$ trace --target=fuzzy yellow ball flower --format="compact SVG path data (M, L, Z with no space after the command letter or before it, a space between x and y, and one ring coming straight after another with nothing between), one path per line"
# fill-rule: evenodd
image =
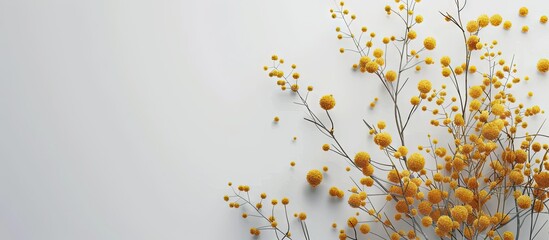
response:
M426 38L425 38L423 43L425 48L428 50L433 50L436 46L436 40L432 37L428 37Z
M461 223L462 222L468 219L468 211L466 207L459 205L457 205L451 209L451 215L454 220Z
M460 187L455 190L455 196L463 202L466 203L470 203L474 198L474 194L471 190L461 187Z
M548 19L549 18L545 15L544 15L542 16L541 16L539 21L541 21L539 22L543 24L547 23Z
M422 80L418 82L417 89L422 93L429 93L432 87L432 85L430 81L428 80Z
M489 25L490 23L490 19L487 14L484 14L480 15L477 19L478 23L480 27L485 27Z
M443 66L448 67L451 62L451 58L448 56L443 56L440 60L440 62Z
M324 151L329 151L330 149L330 145L328 144L323 144L322 149Z
M414 105L414 106L419 104L420 102L420 98L416 96L413 96L410 101L411 104Z
M355 155L354 160L355 164L360 168L363 168L370 164L370 155L366 152L359 152Z
M514 184L521 184L524 180L524 175L519 171L514 170L509 173L509 180Z
M413 30L410 30L407 35L409 39L413 39L412 40L416 38L417 37L417 33Z
M483 137L489 140L493 140L497 138L503 128L503 124L501 119L498 119L491 122L487 123L482 127L481 134Z
M541 172L534 175L534 179L537 184L539 188L545 188L549 187L549 173L547 172Z
M470 21L469 21L466 26L467 31L471 33L477 32L479 28L479 24L478 21L474 20Z
M382 132L375 135L374 140L375 143L381 147L384 148L390 145L392 141L392 138L390 134L386 132Z
M367 224L361 224L359 229L362 234L368 234L370 231L370 226Z
M505 30L509 30L512 26L512 22L510 21L506 21L503 23L503 27Z
M514 239L514 235L513 233L509 231L505 231L503 234L503 240L514 240L515 238Z
M314 169L315 170L310 170L307 174L306 178L308 182L312 187L316 187L317 186L322 182L323 176L321 172L321 171Z
M357 226L358 222L358 219L355 217L351 217L347 220L347 225L351 228L355 228L353 227Z
M442 201L442 191L441 191L438 189L433 189L428 192L428 199L432 204L436 204Z
M425 160L423 155L419 153L413 153L407 160L407 166L411 171L418 172L422 170L424 168L425 164Z
M455 115L454 120L454 124L457 126L463 126L465 125L465 121L462 114L459 113Z
M386 74L385 76L387 81L392 82L394 82L397 78L397 73L395 71L391 70L389 70Z
M440 217L439 218L437 221L437 228L446 233L451 231L453 227L453 222L451 218L446 215L444 215Z
M349 197L348 202L349 205L354 208L359 208L361 206L362 202L362 200L359 194L354 193Z
M373 51L373 56L377 58L381 58L383 55L384 51L382 49L378 48Z
M423 226L426 227L430 227L432 225L432 221L433 221L431 217L429 216L425 216L421 219L423 220L421 221Z
M322 97L319 102L322 109L326 110L330 110L334 108L336 104L335 98L331 95L326 95Z
M502 22L503 20L501 15L497 14L490 16L490 23L494 26L499 26Z
M520 207L522 209L526 209L530 208L532 202L530 197L526 195L521 195L516 199L518 207Z
M527 16L529 11L527 7L521 7L519 10L519 14L522 18L523 17Z
M379 65L378 63L374 61L369 61L371 62L366 63L365 67L366 71L370 73L374 73L379 69Z
M482 87L480 86L472 86L469 90L469 96L476 99L477 98L478 98L482 95L483 91Z
M544 59L540 59L537 64L537 68L539 72L545 73L545 72L549 71L549 59L543 58Z

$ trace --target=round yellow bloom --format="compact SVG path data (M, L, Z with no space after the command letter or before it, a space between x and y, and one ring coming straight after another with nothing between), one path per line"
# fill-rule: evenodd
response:
M444 215L440 217L439 218L437 221L437 226L441 231L446 232L446 233L451 231L453 227L453 222L450 217L446 216L448 215Z
M349 197L348 202L349 205L354 208L359 208L361 206L362 202L362 200L359 194L354 193Z
M503 240L514 240L515 238L514 239L514 235L513 233L509 231L505 231L503 235Z
M362 234L368 234L370 231L370 226L367 224L361 224L359 229Z
M431 217L429 216L424 216L422 219L422 225L425 227L430 227L432 225L432 221L433 221Z
M472 96L470 97L477 99L475 98L479 98L482 95L483 91L482 87L480 86L472 86L469 90L469 96Z
M521 184L524 180L524 175L519 171L514 170L509 173L509 180L514 184Z
M446 77L450 76L451 73L451 69L447 67L444 67L442 70L442 74L445 78Z
M539 173L534 175L534 179L536 183L537 183L539 188L545 188L549 187L549 173L547 172L541 172Z
M328 144L323 144L322 149L325 151L329 151L330 149L330 145Z
M310 170L307 174L306 178L309 184L313 187L314 187L318 186L321 182L323 178L321 171L314 169L315 170Z
M407 35L409 39L415 39L417 37L417 33L413 30L410 30Z
M381 58L382 57L384 52L383 51L382 49L378 48L373 51L373 56L377 58Z
M363 168L370 164L370 155L366 152L359 152L355 155L354 160L355 164L360 168Z
M497 120L487 123L482 127L481 133L483 137L489 140L493 140L497 138L499 135L503 127L502 120L498 119Z
M471 20L473 21L469 21L466 26L467 31L471 33L477 32L479 28L479 23L475 20Z
M530 208L532 202L530 197L526 195L521 195L516 199L518 207L520 207L522 209L526 209Z
M438 189L433 189L428 192L428 199L432 204L436 204L442 201L442 192Z
M440 62L443 66L448 67L451 61L450 57L448 56L443 56L440 60Z
M412 171L417 172L421 171L424 167L425 165L425 161L424 156L419 153L414 153L408 158L407 163L407 167Z
M527 7L521 7L519 10L519 14L522 18L523 17L527 16L529 11Z
M322 109L326 110L330 110L334 108L336 104L335 98L331 95L326 95L322 97L319 102Z
M339 194L341 190L338 188L334 186L335 187L331 187L329 190L329 195L333 197L338 197L341 195Z
M454 220L461 223L462 222L468 219L468 211L466 207L459 205L457 205L451 209L451 215Z
M354 228L358 223L358 219L355 217L350 217L347 222L347 223L349 227Z
M374 73L379 69L379 65L378 63L374 61L369 61L371 62L366 63L365 67L366 71L370 73Z
M386 132L382 132L375 135L374 140L375 143L381 147L384 148L390 145L392 141L392 138L390 134Z
M480 27L485 27L489 25L490 23L490 19L487 14L484 14L480 15L477 19L478 23Z
M422 93L429 93L432 87L432 85L430 81L428 80L420 80L417 86L418 90Z
M432 210L432 206L431 202L427 201L423 201L418 204L418 208L419 212L423 215L428 215L430 214Z
M460 187L455 190L455 196L463 202L466 203L470 203L474 198L474 194L471 190L461 187Z
M385 76L387 81L392 82L396 80L397 78L397 73L395 71L391 70L389 70L386 74Z
M541 16L539 21L541 21L539 22L543 24L547 23L548 19L549 18L545 15L544 15L542 16Z
M537 64L537 68L539 72L545 73L545 72L549 71L549 59L543 58L544 59L540 59Z
M465 125L465 121L462 114L459 113L455 115L454 120L454 124L457 126L463 126Z
M495 115L500 116L504 114L505 113L505 109L504 105L497 103L499 104L494 104L492 107L492 113Z
M502 22L503 20L501 15L497 14L496 14L490 17L490 23L494 26L499 26Z
M432 37L427 37L426 39L425 37L423 44L424 42L424 47L428 50L433 50L436 46L436 40Z
M410 101L411 104L414 105L418 105L420 102L420 98L417 96L413 96Z
M503 25L503 27L505 30L509 30L512 26L512 22L510 21L505 21Z

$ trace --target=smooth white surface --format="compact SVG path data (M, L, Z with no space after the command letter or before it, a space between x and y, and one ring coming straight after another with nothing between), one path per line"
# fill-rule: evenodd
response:
M270 54L277 53L289 63L297 63L305 85L315 85L311 101L328 92L337 97L336 126L343 143L350 152L365 150L376 152L361 121L366 118L373 122L390 117L382 112L390 104L382 99L374 112L367 105L377 96L384 99L376 80L351 72L349 66L358 60L353 54L339 55L339 46L350 47L349 42L337 41L334 29L341 23L330 19L328 9L334 6L331 1L296 0L258 1L195 1L107 0L93 1L47 0L0 1L0 201L0 239L249 239L250 222L239 218L240 210L229 210L221 197L229 192L225 182L250 185L255 195L264 191L275 197L289 196L292 200L292 211L307 211L309 215L311 236L315 239L335 239L336 235L328 226L334 221L343 222L350 212L343 204L329 200L325 193L331 185L350 186L343 162L334 155L320 151L320 146L327 141L316 129L302 120L303 110L292 104L287 92L281 93L260 68L269 62ZM490 29L481 37L501 39L501 48L509 58L513 53L523 75L530 75L532 80L528 85L539 89L534 100L547 109L549 79L535 72L536 59L549 56L547 44L548 26L538 24L539 15L549 14L547 1L486 1L470 0L465 19L496 12L513 21L513 30ZM450 25L441 22L437 10L452 10L452 0L424 0L417 9L433 27L418 26L419 39L430 35L438 38L437 50L430 54L437 59L442 55L460 56L461 50L450 39L460 37ZM397 16L385 17L382 9L388 1L347 1L351 12L358 12L358 24L364 24L381 36L396 34ZM304 172L325 165L331 167L325 183L311 192L304 182ZM437 63L416 76L413 82L423 78L441 81ZM424 145L425 134L422 123L407 135ZM530 15L526 18L517 17L518 6L530 7ZM520 25L530 25L529 34L520 34ZM279 125L272 125L274 115L282 117ZM291 160L298 162L295 170L288 167ZM290 140L294 135L299 139L294 143Z

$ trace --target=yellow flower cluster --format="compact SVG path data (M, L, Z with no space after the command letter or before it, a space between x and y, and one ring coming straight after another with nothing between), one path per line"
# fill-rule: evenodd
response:
M335 201L347 200L347 206L358 212L341 225L350 228L336 231L340 240L360 239L356 234L372 234L370 223L379 223L386 233L383 237L376 232L376 237L387 239L429 239L433 233L440 238L473 240L479 238L506 240L526 238L527 234L501 230L509 223L523 222L530 216L548 211L545 205L549 195L549 145L542 142L545 135L541 134L534 117L544 113L543 108L535 104L532 91L515 90L519 84L534 80L520 72L515 58L506 58L504 53L498 50L498 40L488 40L485 29L491 26L510 31L514 23L498 14L480 14L469 20L462 14L463 0L457 0L457 9L451 13L443 13L445 21L465 37L457 39L442 38L443 42L450 41L464 48L464 55L447 57L434 37L425 37L421 43L423 25L432 23L414 11L421 0L407 1L397 0L383 8L389 18L396 17L405 25L399 36L386 36L378 37L365 26L355 29L351 24L356 18L341 1L330 13L331 17L345 24L336 28L337 39L349 39L356 49L339 48L340 53L357 53L352 69L367 74L366 79L378 79L390 101L379 101L380 106L390 105L392 120L364 120L372 140L380 151L357 151L353 157L339 139L333 123L337 120L331 111L337 103L332 95L323 95L315 107L307 102L314 87L300 88L301 75L296 71L296 65L282 71L284 60L275 55L271 56L274 65L263 68L282 90L290 89L289 93L298 99L298 104L306 109L306 119L327 136L332 144L322 144L322 149L346 160L345 169L351 177L350 187L340 188L334 186L328 189L328 195ZM239 186L234 195L223 196L231 208L249 205L259 212L267 195L260 195L261 201L253 205L247 197L249 186ZM306 180L312 188L318 187L323 181L330 182L328 167L323 165L322 170L307 171ZM251 229L250 233L255 236L266 230L274 230L289 239L291 232L280 229L274 216L265 216L266 226ZM413 138L407 132L426 132L415 113L430 118L427 125L444 130L427 135L427 139ZM437 61L440 66L434 71L444 77L443 81L421 79L415 71L429 71ZM549 70L549 59L542 58L537 61L538 78L543 78ZM271 200L271 206L286 206L291 202L286 198ZM378 100L377 96L368 109L372 114L368 117L376 117ZM528 17L529 9L523 6L518 11L519 17ZM531 226L524 228L526 232L543 228L534 221ZM304 213L296 213L294 217L304 222L308 216ZM378 197L386 200L380 208L373 199ZM523 24L520 29L524 34L531 29ZM528 102L520 102L519 96L529 96ZM539 22L543 24L548 21L547 16L541 16ZM395 213L389 217L386 206ZM324 109L319 117L316 109ZM243 212L242 217L253 216Z

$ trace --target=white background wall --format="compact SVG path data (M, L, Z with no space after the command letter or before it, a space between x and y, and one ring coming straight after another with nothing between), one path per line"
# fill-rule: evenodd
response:
M269 62L270 54L277 53L289 63L297 63L305 85L315 85L311 102L328 93L334 94L338 102L334 111L337 130L349 152L364 150L377 154L361 121L366 118L373 122L390 117L382 112L390 104L382 99L374 112L367 107L376 95L384 99L376 80L351 72L349 66L358 60L353 54L339 55L338 47L351 45L337 40L334 30L341 23L330 19L328 9L335 6L331 1L295 0L260 1L242 0L231 1L105 0L92 1L52 0L45 1L19 0L0 2L0 239L249 239L250 222L239 218L240 210L229 210L221 197L228 193L227 181L250 185L255 194L265 191L274 197L289 196L292 200L292 211L307 211L312 219L309 224L313 239L335 239L335 234L328 226L335 220L341 222L350 213L342 202L328 200L326 191L332 184L347 188L350 183L342 161L334 155L320 151L320 146L328 141L310 125L303 122L303 109L291 104L292 96L277 89L273 80L266 77L261 67ZM547 109L549 79L535 72L535 64L540 57L549 57L548 26L538 24L539 15L549 14L549 4L545 1L523 1L469 0L466 20L484 13L500 13L515 24L511 32L491 28L482 36L487 40L500 39L502 49L509 58L513 53L523 75L530 75L533 80L527 86L539 90L533 101ZM446 54L458 56L462 51L452 39L458 39L455 29L441 21L437 11L452 9L452 1L424 0L417 9L431 25L418 27L419 39L430 35L438 38L438 50L429 54L436 58ZM388 1L348 1L349 8L358 14L358 22L382 36L399 33L394 29L399 25L395 16L385 17L382 9ZM324 165L331 167L325 183L313 192L305 185L305 171ZM419 74L412 74L414 83L423 78L430 78L440 84L439 67L435 64ZM425 130L421 122L407 134L418 144L425 144ZM530 6L530 15L526 18L517 17L518 6ZM520 34L520 25L530 25L529 34ZM275 114L282 118L278 126L271 123ZM297 162L296 168L289 169L291 159ZM297 142L290 141L293 136L299 137Z

